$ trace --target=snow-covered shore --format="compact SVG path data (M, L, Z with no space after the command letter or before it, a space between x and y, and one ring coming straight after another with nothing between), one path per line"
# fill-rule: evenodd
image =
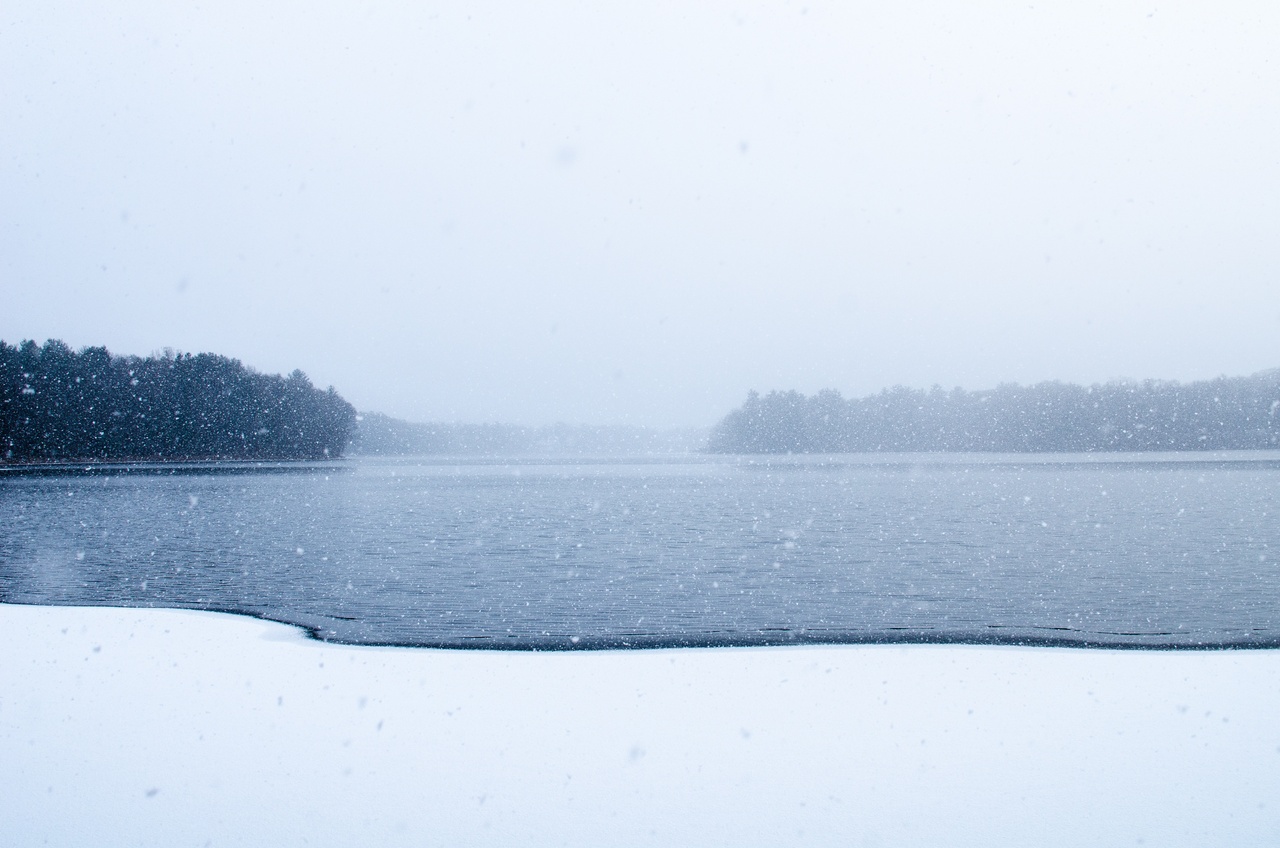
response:
M235 616L178 611L0 606L0 825L6 845L724 845L1161 845L1280 845L1280 651L1132 652L938 646L824 647L535 654L339 647L309 641L292 628Z

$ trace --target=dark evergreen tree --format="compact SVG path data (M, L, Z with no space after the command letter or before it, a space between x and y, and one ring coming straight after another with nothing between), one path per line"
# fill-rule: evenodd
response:
M355 425L355 410L330 387L326 392L315 388L300 370L287 377L260 374L229 358L206 353L196 355L167 353L149 357L112 357L104 347L88 347L77 353L60 341L51 340L40 346L29 340L13 348L0 340L0 461L262 459L318 459L341 456Z
M830 389L808 398L795 392L750 393L742 406L728 414L712 432L708 449L713 452L752 453L813 453L905 451L1042 452L1280 449L1280 368L1243 378L1223 378L1185 384L1155 381L1079 386L1050 381L1027 387L1007 383L991 391L968 392L935 387L927 392L898 386L864 398L846 400Z

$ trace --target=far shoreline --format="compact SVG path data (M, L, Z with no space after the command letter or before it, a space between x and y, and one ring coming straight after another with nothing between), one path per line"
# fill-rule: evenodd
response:
M194 474L281 473L346 469L348 462L344 459L214 459L156 459L104 460L100 459L32 461L14 462L0 460L0 477L77 476L100 475L171 475Z
M354 452L328 458L177 458L14 460L0 458L0 479L43 476L148 475L291 473L332 470L348 471L364 462L387 463L518 465L559 464L614 464L622 461L649 464L727 464L768 467L805 466L910 466L916 468L942 468L968 465L1007 466L1172 466L1201 465L1205 467L1280 466L1280 449L1206 449L1175 451L1154 450L1054 452L1020 451L864 451L825 453L729 453L709 452L616 454L519 452L511 453L412 453Z

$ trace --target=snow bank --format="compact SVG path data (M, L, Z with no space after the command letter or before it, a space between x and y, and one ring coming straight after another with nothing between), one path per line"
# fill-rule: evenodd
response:
M329 646L307 640L290 627L230 616L176 611L0 606L0 822L8 845L724 845L1275 845L1280 837L1280 651L1164 653L956 647L820 647L556 654L473 653Z

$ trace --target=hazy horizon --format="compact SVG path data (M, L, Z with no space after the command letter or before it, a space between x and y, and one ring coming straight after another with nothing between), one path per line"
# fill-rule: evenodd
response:
M631 8L492 2L461 7L378 3L342 9L229 2L199 9L126 2L102 9L35 6L7 11L0 32L0 196L0 339L60 340L139 356L165 348L229 355L264 373L302 371L363 409L408 421L709 427L752 391L834 389L855 398L895 385L983 390L1004 383L1194 380L1247 375L1278 366L1280 139L1280 8L1260 3L957 7L929 1L863 8L839 4L663 3Z

